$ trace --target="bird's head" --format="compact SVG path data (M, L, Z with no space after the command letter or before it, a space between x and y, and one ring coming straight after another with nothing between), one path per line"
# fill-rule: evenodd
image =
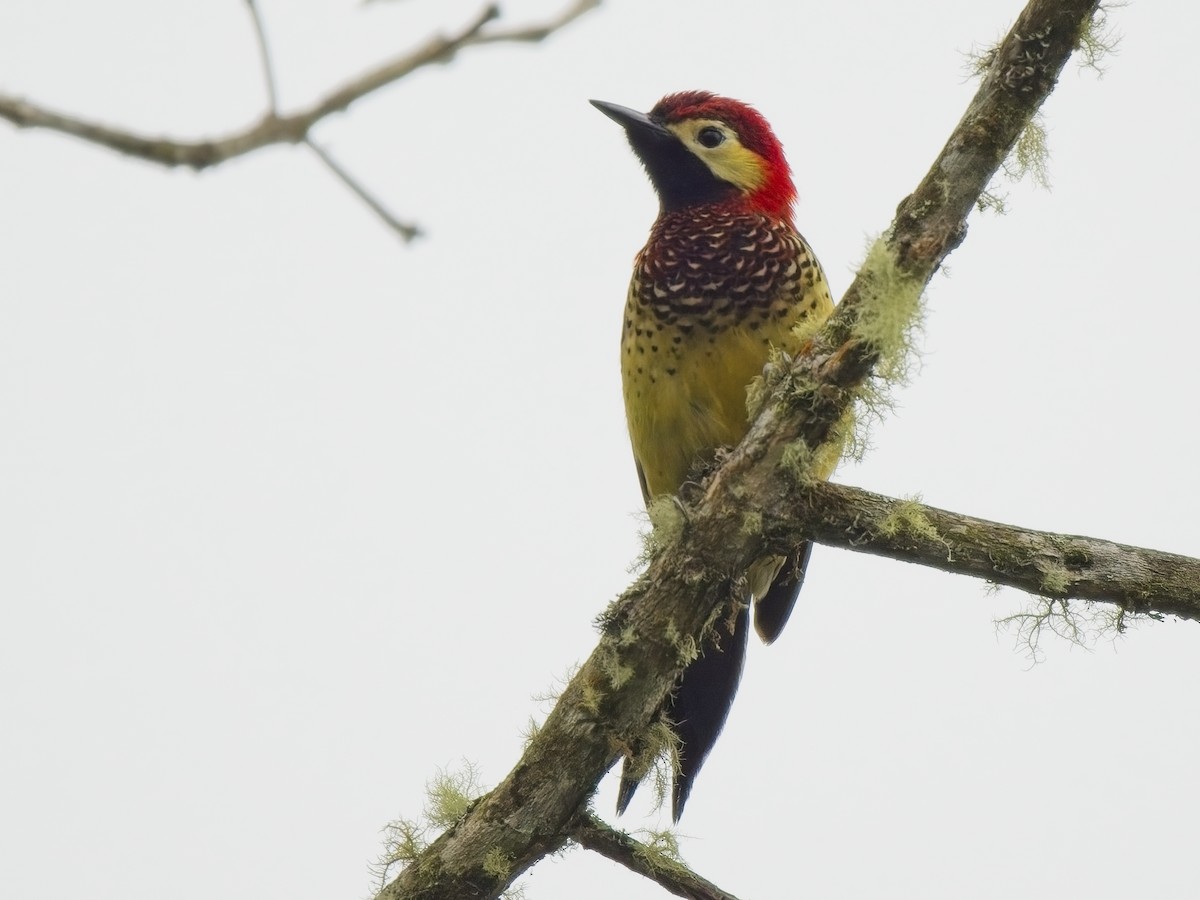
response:
M668 94L647 114L604 101L591 101L593 105L624 128L632 148L643 163L658 194L664 212L697 205L734 203L790 222L796 192L783 149L764 117L747 104L707 92L694 91Z

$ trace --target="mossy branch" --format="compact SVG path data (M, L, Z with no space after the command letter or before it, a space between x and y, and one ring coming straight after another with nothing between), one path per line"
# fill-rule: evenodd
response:
M738 900L735 896L691 871L678 856L678 849L669 835L658 835L650 844L639 841L627 833L612 828L595 816L586 814L579 818L570 831L570 838L580 846L598 853L657 883L671 894L691 900Z
M924 181L901 205L888 235L859 274L834 315L765 402L748 435L714 473L694 505L681 508L681 528L657 548L646 571L605 614L600 645L575 676L513 770L379 894L381 899L458 900L463 897L495 897L534 862L564 846L601 777L651 722L681 671L680 641L691 640L700 646L719 612L738 600L737 581L766 546L767 532L745 527L747 509L767 508L811 480L777 464L786 448L799 439L815 452L845 418L879 361L902 353L922 290L943 260L965 237L967 216L1022 130L1048 95L1096 8L1096 0L1032 0L1002 43L978 93ZM500 855L510 864L503 876L485 862ZM610 677L615 665L630 672L617 687ZM897 302L911 311L906 317L884 307Z
M1112 604L1122 612L1158 617L1170 615L1200 622L1200 559L1095 538L1026 529L928 506L910 499L895 499L845 485L819 483L784 494L763 509L764 533L776 551L787 548L808 537L818 542L979 578L1057 601L1082 600Z

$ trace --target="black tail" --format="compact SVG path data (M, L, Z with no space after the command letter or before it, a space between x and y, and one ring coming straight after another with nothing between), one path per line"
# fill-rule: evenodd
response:
M725 726L742 674L750 632L750 608L743 605L734 620L732 634L718 627L716 646L706 647L702 655L686 669L663 711L674 724L679 741L679 770L671 800L671 817L678 822L697 775ZM767 592L754 602L754 629L768 645L778 638L791 615L804 580L812 545L806 540L783 564ZM626 757L617 794L617 815L624 813L641 778L632 774L633 762Z
M749 627L749 607L744 605L737 613L732 634L720 634L718 647L708 646L702 655L685 670L668 710L668 715L675 724L680 743L679 756L679 771L674 782L672 812L673 820L678 823L696 777L723 728L738 688L748 643Z
M731 634L718 626L717 643L706 647L700 656L685 670L675 691L663 711L674 724L679 741L679 770L674 781L672 809L673 820L678 823L695 778L723 728L737 690L746 653L749 630L749 608L744 606L736 613ZM631 774L631 760L626 757L617 802L618 815L624 812L638 785L639 779Z

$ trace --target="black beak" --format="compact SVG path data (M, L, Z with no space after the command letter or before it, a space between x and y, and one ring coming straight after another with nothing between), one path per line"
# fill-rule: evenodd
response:
M658 194L662 210L668 211L729 198L736 195L738 188L717 178L705 163L685 146L681 139L662 122L650 115L605 101L591 100L593 106L623 127L627 140L645 168Z
M594 107L619 124L628 132L632 134L637 132L662 138L674 138L673 134L660 123L652 119L644 113L606 101L592 100L590 102Z

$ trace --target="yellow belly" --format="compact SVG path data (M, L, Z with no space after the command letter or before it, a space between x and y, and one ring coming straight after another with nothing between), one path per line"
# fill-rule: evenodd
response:
M668 326L645 326L640 335L627 328L622 344L624 398L631 441L647 498L676 493L697 464L710 462L718 448L736 445L748 430L746 392L751 380L760 375L773 347L795 354L803 341L792 332L792 325L808 315L822 322L833 309L828 291L822 283L798 304L794 315L762 324L756 329L730 324L713 333L701 327L684 334ZM627 317L637 312L627 307Z

